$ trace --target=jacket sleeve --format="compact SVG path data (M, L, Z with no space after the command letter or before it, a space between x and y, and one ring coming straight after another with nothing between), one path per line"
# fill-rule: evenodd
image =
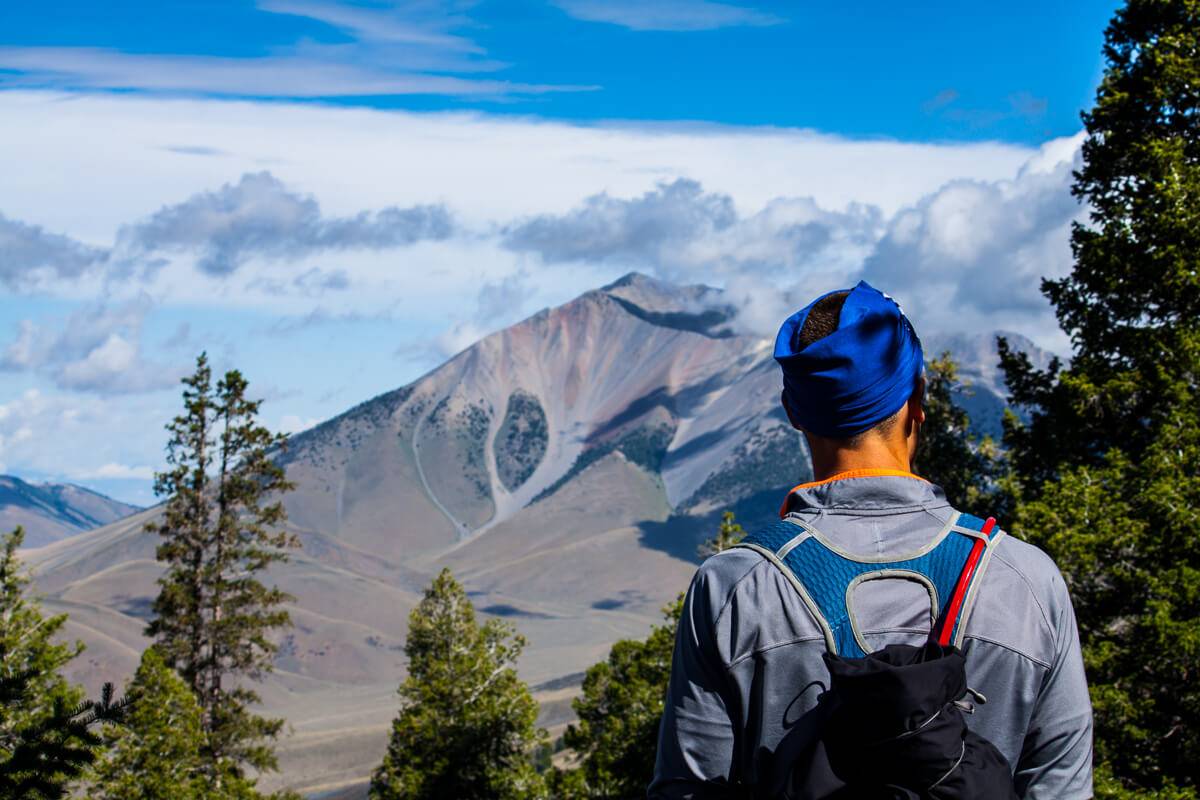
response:
M660 724L654 780L649 787L648 796L651 800L690 798L705 800L735 797L732 784L735 765L734 703L714 632L714 624L723 604L702 567L693 580L686 597L678 629L663 717Z
M1035 705L1014 777L1017 795L1032 800L1085 800L1092 797L1093 719L1075 616L1064 580L1056 573L1054 591L1057 609L1055 658L1044 679Z

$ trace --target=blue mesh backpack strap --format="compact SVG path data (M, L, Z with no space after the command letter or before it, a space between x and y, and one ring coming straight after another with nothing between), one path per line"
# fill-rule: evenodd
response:
M874 558L847 553L813 527L795 517L787 517L747 536L738 546L756 550L778 567L794 586L824 633L828 651L848 658L862 658L869 650L853 612L851 594L863 582L884 579L907 579L921 584L929 594L932 631L957 644L974 598L972 591L987 564L995 538L986 522L965 514L958 514L924 548L904 556Z

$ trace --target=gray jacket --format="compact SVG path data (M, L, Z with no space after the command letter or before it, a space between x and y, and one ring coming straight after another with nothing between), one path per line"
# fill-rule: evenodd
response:
M790 582L776 566L754 550L735 548L708 558L699 568L689 589L679 627L650 798L716 798L744 796L737 786L764 785L791 753L818 735L811 712L829 677L821 657L826 647L822 631ZM1021 797L1066 800L1092 797L1092 717L1074 614L1065 584L1055 564L1036 547L1007 536L997 541L966 624L964 644L968 684L988 698L967 720L971 728L995 744L1013 767L1016 790ZM847 478L793 490L786 508L841 549L856 555L902 557L918 550L953 523L956 513L938 487L914 477L879 476ZM892 642L922 643L931 626L929 597L920 584L900 579L864 582L852 594L852 605L865 641L875 649Z

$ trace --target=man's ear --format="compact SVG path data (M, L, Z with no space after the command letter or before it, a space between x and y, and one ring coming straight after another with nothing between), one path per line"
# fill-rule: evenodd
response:
M918 378L913 393L908 402L910 419L918 425L924 424L926 417L924 406L924 399L926 388L926 381L923 375Z

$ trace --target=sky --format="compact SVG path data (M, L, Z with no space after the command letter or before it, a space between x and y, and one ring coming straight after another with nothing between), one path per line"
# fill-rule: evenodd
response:
M1070 269L1069 229L1087 213L1069 192L1082 138L1080 117L1102 76L1101 44L1114 3L906 4L728 3L711 0L538 0L359 3L307 0L240 2L16 2L0 5L0 471L28 479L72 481L141 505L153 502L151 475L163 465L164 425L179 408L179 379L206 350L218 369L242 369L270 427L295 432L414 379L480 337L636 269L672 281L725 287L743 331L768 337L787 314L816 294L866 278L897 297L922 331L1015 330L1060 353L1067 345L1038 286Z

